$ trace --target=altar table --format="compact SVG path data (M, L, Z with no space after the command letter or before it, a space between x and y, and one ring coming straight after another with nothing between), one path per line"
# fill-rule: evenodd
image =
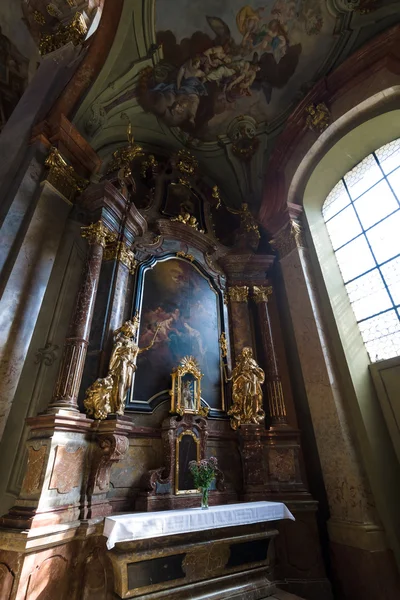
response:
M273 594L276 588L273 582L273 564L269 551L270 543L278 533L272 522L282 519L295 519L283 502L251 502L237 504L212 506L207 509L198 508L117 515L105 518L104 533L107 538L107 545L114 572L114 590L119 598L135 598L139 600L203 600L211 597L215 600L233 598L237 600L260 600Z
M193 532L202 530L253 524L254 523L284 519L295 519L284 503L260 501L254 502L212 506L207 509L196 508L151 512L147 512L119 515L106 518L103 535L107 537L107 548L112 549L116 543Z

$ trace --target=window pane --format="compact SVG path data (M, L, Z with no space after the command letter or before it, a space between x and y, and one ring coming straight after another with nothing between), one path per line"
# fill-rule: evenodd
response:
M400 331L400 323L395 310L394 309L380 315L374 316L359 323L360 331L361 331L364 342L368 342L387 335Z
M349 204L350 204L350 198L344 185L341 179L333 189L325 201L323 207L323 211L324 220L326 221L332 217Z
M373 251L378 262L380 263L400 254L400 210L394 214L388 217L383 221L375 226L367 232L367 236L371 245Z
M354 200L373 185L379 181L383 176L381 171L379 168L375 159L372 155L371 154L349 172L344 177L346 183L351 197Z
M380 360L386 360L400 355L400 332L394 333L394 334L368 342L365 344L371 360L373 362Z
M345 282L354 278L372 268L375 267L375 262L369 248L364 236L360 236L336 252L336 256Z
M380 268L384 277L387 285L391 294L396 305L400 303L400 256L387 263Z
M393 170L400 165L400 138L382 147L376 151L376 155L385 174L389 173Z
M397 209L399 205L390 188L386 181L382 181L362 195L354 204L363 226L366 229L370 227Z
M388 180L393 190L396 195L398 200L400 200L400 169L395 170L392 174L388 176Z
M349 206L326 223L327 229L333 245L334 249L338 248L363 232L358 220L353 206Z
M370 316L390 308L392 304L378 269L374 270L348 284L346 288L357 320L365 319Z

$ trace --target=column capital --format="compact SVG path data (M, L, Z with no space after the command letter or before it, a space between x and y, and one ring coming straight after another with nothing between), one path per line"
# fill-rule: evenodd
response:
M77 194L81 193L88 185L89 181L77 174L72 166L67 163L67 162L56 147L52 146L48 155L45 161L45 166L47 170L44 180L49 183L69 201L71 202Z
M273 294L273 290L272 286L253 286L252 291L252 297L256 304L260 303L261 302L268 302L268 297Z
M249 287L247 286L231 286L233 287L229 287L228 292L229 299L233 302L241 302L245 303L248 301L249 293Z
M122 241L119 241L110 245L106 246L103 256L104 261L116 260L128 268L129 272L133 275L135 273L137 265L137 261L135 258L134 252L130 249L126 243Z
M81 235L83 238L88 240L89 245L98 244L105 248L106 244L114 242L116 239L116 234L110 231L104 224L104 223L100 220L95 223L89 224L91 225L85 227L81 227Z
M304 235L302 226L296 221L290 218L283 227L277 231L270 243L278 252L281 258L283 258L296 248L301 247L305 247Z

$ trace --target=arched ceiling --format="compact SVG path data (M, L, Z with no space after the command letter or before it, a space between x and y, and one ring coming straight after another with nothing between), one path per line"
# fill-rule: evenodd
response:
M131 120L136 141L153 151L168 154L184 145L196 156L206 177L219 185L227 201L237 205L245 199L257 210L262 191L264 166L276 139L292 110L317 81L341 63L355 50L379 32L400 20L400 8L398 0L254 0L248 4L238 0L144 0L125 0L122 15L111 51L99 76L79 108L74 122L104 160L124 141L127 123ZM248 154L235 151L235 143L239 138L247 143Z

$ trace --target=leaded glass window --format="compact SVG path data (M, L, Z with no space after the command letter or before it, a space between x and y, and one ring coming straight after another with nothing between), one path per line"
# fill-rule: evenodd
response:
M324 203L322 212L344 281L346 289L366 347L372 362L390 358L400 355L400 137L369 155L342 178L333 189Z

